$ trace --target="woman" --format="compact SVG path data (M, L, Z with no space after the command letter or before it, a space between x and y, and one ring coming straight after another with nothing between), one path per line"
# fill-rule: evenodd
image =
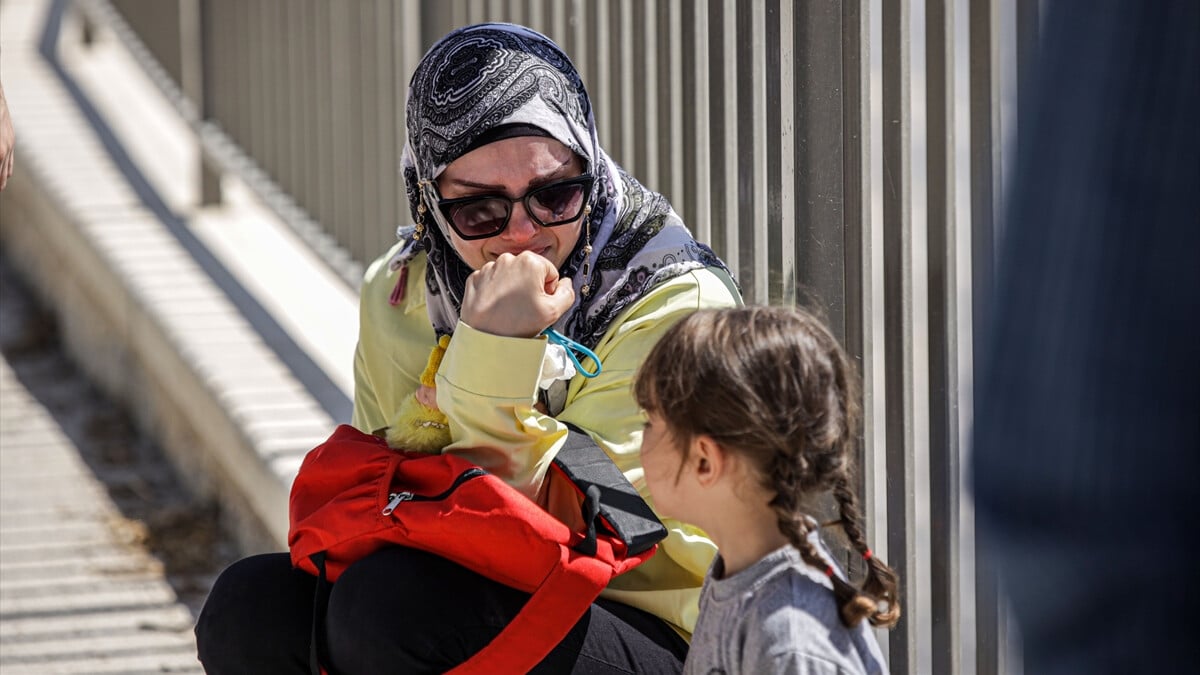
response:
M355 427L376 433L389 426L403 401L415 393L449 420L449 451L461 454L503 478L551 510L554 497L545 471L572 423L588 431L645 495L638 455L642 418L630 392L635 368L662 333L679 318L700 308L740 305L740 297L724 266L708 248L696 242L663 197L644 188L614 164L598 145L590 100L572 63L552 41L528 28L505 24L484 24L455 30L440 41L423 57L410 82L403 176L416 227L402 230L403 240L370 267L362 289L360 338L356 356ZM526 596L429 554L392 547L353 564L332 588L317 645L323 663L336 672L443 672L480 650L519 610ZM677 522L666 521L670 534L650 562L615 580L563 642L542 662L538 672L678 672L696 616L699 588L714 551L711 541ZM315 579L291 568L286 554L270 554L239 561L220 575L196 627L201 659L209 672L279 672L307 667ZM540 331L549 327L594 350L603 368L596 378L542 366L548 349ZM420 390L419 377L439 336L452 335L433 388Z

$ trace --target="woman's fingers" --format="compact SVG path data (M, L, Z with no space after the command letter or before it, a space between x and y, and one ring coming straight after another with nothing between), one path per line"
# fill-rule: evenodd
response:
M532 252L524 252L518 255L504 254L494 261L489 262L468 278L461 313L462 320L475 329L498 335L513 337L533 337L552 324L569 309L575 299L570 279L559 277L557 270L549 260Z

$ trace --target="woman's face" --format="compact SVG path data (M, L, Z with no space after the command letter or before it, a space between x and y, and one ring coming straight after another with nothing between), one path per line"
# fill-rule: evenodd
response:
M582 217L566 224L550 227L543 226L532 220L519 198L532 189L545 184L578 176L583 173L583 162L574 152L558 141L547 137L529 136L503 139L480 147L463 155L449 164L436 181L442 199L448 200L482 194L502 194L518 201L512 205L508 225L497 236L481 239L464 240L451 229L447 234L453 247L463 261L476 270L505 253L517 254L526 251L532 251L546 258L560 269L574 249L580 235Z

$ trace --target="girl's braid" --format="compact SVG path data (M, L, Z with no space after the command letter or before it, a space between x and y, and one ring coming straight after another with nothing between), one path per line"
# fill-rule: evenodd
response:
M857 499L849 484L845 471L833 481L833 494L839 507L840 523L851 544L859 554L863 556L867 565L867 575L862 584L862 595L870 599L869 611L865 615L872 625L890 627L896 624L900 617L900 605L898 595L898 578L895 572L880 559L871 553L863 531L862 518L857 506ZM886 607L880 608L880 602L886 603Z
M807 564L824 571L831 581L841 620L847 627L855 627L863 618L869 618L873 625L880 625L878 603L874 594L864 593L838 575L829 561L822 557L810 539L813 522L801 509L800 497L807 490L800 489L800 484L828 486L832 475L844 477L844 466L840 459L840 452L818 451L814 461L809 461L804 452L794 448L779 448L770 468L775 496L770 503L774 510L778 528ZM859 525L857 510L852 503L848 505L853 524L845 531L861 554L867 550ZM835 491L843 519L843 523L847 522L847 505ZM898 620L898 605L889 601L889 609L896 607Z

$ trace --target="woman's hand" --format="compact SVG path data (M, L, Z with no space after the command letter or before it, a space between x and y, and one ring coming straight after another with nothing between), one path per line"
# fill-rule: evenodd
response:
M549 260L535 253L527 251L516 255L505 253L471 274L467 281L461 311L462 320L476 330L507 337L533 337L552 324L570 308L575 298L570 278L560 278L557 270Z

